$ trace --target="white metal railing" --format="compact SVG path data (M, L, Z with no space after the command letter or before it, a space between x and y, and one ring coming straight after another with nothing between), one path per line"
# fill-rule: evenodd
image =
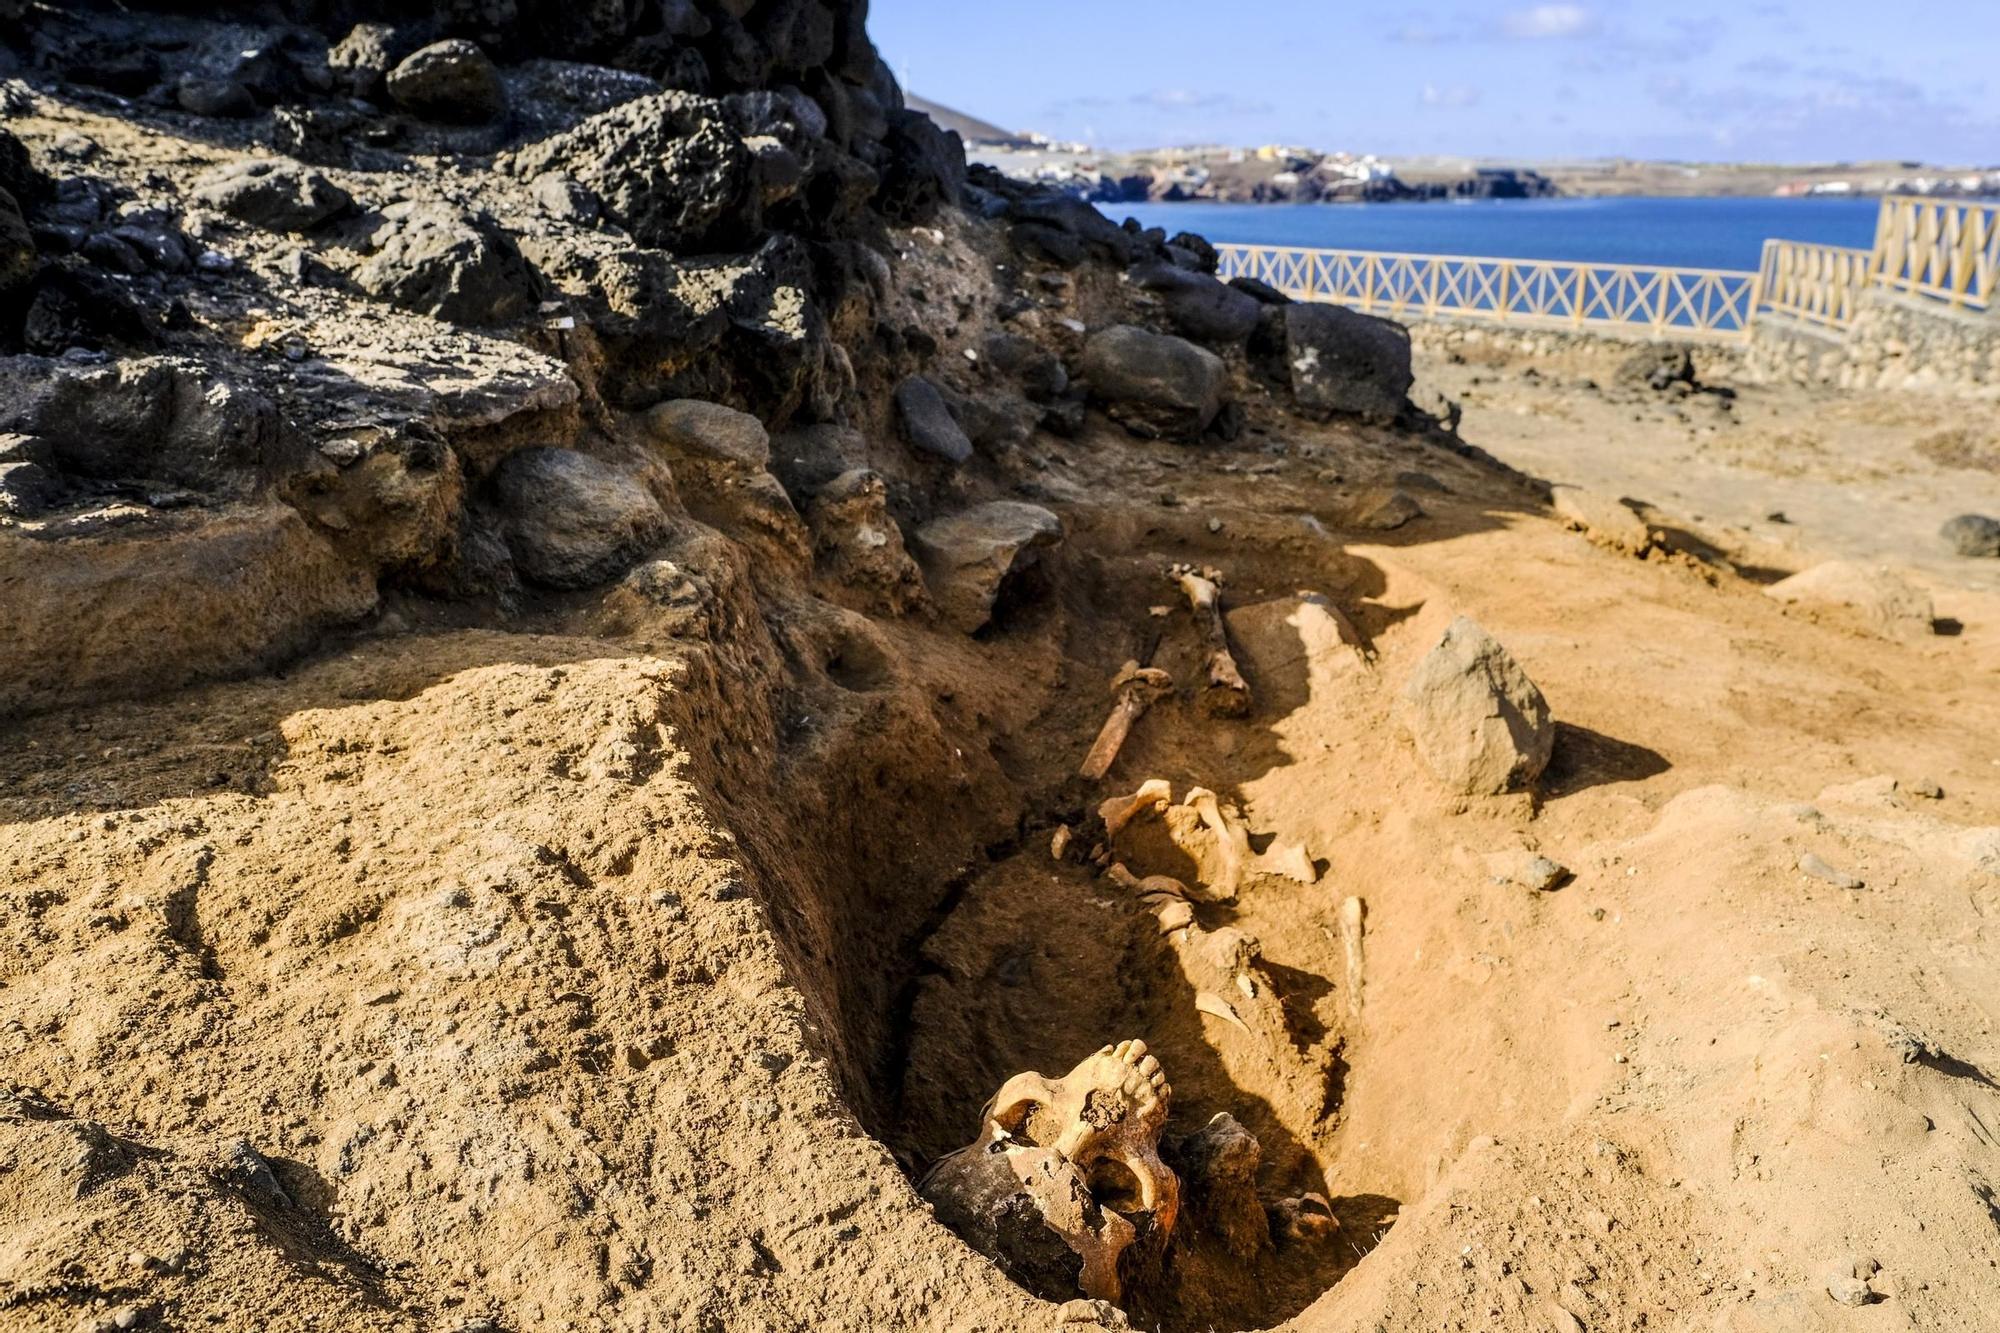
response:
M1746 339L1755 315L1757 274L1744 271L1220 244L1221 276L1255 278L1299 300L1335 302L1368 312L1395 316L1464 318L1527 326L1618 331L1729 341Z

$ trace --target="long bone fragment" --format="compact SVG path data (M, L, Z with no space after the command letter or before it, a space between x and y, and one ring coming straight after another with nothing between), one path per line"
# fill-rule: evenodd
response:
M1215 836L1221 869L1214 883L1208 886L1210 895L1215 901L1232 902L1238 897L1244 875L1252 857L1247 831L1241 824L1225 815L1214 792L1197 786L1189 790L1181 803L1196 812L1204 826Z
M1360 1019L1363 1004L1364 930L1365 905L1359 896L1348 896L1342 902L1339 915L1340 929L1345 955L1345 968L1349 1016L1356 1020Z
M1134 724L1157 699L1171 692L1173 682L1167 672L1154 668L1141 667L1136 661L1128 661L1112 680L1115 703L1079 769L1080 776L1091 781L1101 780L1115 761Z
M1197 629L1208 652L1206 667L1207 683L1202 696L1202 706L1213 716L1242 717L1250 712L1251 694L1230 648L1220 605L1219 571L1176 564L1169 571L1187 597Z

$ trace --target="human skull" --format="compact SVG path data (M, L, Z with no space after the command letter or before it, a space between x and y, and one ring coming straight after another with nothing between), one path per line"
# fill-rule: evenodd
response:
M1030 1072L1011 1077L984 1109L979 1139L938 1162L919 1184L920 1191L969 1242L1022 1277L1040 1263L1034 1236L1022 1236L1017 1225L1023 1201L1083 1264L1076 1284L1087 1297L1120 1300L1119 1256L1140 1237L1142 1220L1159 1237L1170 1232L1179 1213L1179 1181L1158 1157L1158 1141L1168 1115L1171 1090L1158 1063L1138 1040L1101 1048L1059 1080Z

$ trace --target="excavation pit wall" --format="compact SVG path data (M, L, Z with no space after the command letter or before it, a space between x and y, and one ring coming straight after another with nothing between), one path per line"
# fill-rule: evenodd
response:
M1150 907L1080 858L1050 852L1058 828L1089 839L1097 804L1154 776L1168 779L1177 801L1208 785L1235 811L1245 781L1271 782L1322 731L1392 735L1362 637L1385 633L1412 646L1429 631L1370 601L1386 587L1383 573L1292 516L1248 521L1269 529L1218 542L1199 515L1151 516L1109 506L1065 511L1070 536L1032 598L975 638L909 622L831 618L802 604L771 618L787 667L771 708L775 787L708 743L716 800L855 1114L915 1185L934 1162L976 1136L983 1106L1009 1077L1032 1069L1055 1079L1104 1044L1137 1037L1160 1059L1174 1092L1162 1155L1187 1170L1187 1139L1225 1113L1255 1136L1262 1154L1255 1187L1270 1239L1245 1254L1227 1250L1196 1202L1166 1265L1133 1272L1124 1305L1137 1326L1164 1329L1271 1327L1301 1312L1365 1256L1395 1222L1410 1172L1332 1185L1345 1091L1364 1057L1341 939L1342 888L1318 857L1309 884L1267 868L1288 844L1314 859L1302 825L1252 823L1257 863L1234 903L1196 901L1191 927L1165 932ZM1183 559L1229 561L1229 629L1258 701L1248 719L1211 719L1196 703L1206 650L1167 567ZM1073 775L1111 703L1105 687L1124 658L1147 654L1182 687L1143 718L1108 780L1087 785ZM1201 893L1215 866L1167 834L1167 817L1136 819L1109 849L1137 875L1171 875ZM1300 582L1352 613L1352 643L1302 629ZM1306 1237L1284 1220L1314 1194L1327 1199L1338 1230ZM1035 1296L1059 1302L1080 1293L1031 1283Z

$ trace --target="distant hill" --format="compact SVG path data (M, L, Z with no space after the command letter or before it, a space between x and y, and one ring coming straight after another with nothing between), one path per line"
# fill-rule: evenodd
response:
M911 109L923 112L943 128L957 132L969 144L1019 144L1025 142L1019 134L916 95L906 92L906 102Z

